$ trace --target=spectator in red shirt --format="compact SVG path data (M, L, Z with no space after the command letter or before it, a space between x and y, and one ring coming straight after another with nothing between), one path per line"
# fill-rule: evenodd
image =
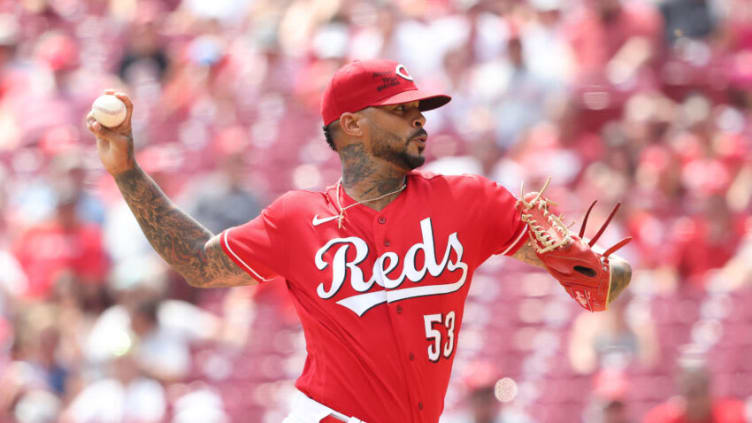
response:
M101 230L98 226L81 221L76 212L76 196L60 191L55 216L49 221L41 223L30 228L16 240L13 251L28 277L28 289L23 295L30 298L47 299L51 293L56 281L66 274L72 275L84 291L91 291L87 297L95 298L103 285L109 264L107 255L103 247Z
M627 396L627 391L630 389L626 374L623 370L615 368L604 368L595 374L592 396L590 403L586 408L583 417L583 422L590 423L630 423L628 404L626 400Z
M734 214L729 208L724 197L717 194L708 197L695 199L691 207L695 209L691 215L682 217L673 225L670 243L673 247L671 251L669 261L689 284L700 287L707 282L708 271L721 268L726 262L732 258L743 238L745 229L744 224L744 216Z
M584 8L574 18L568 27L567 35L580 70L580 75L600 73L617 55L625 61L624 65L634 70L650 60L661 46L662 24L660 15L654 7L638 2L623 2L619 0L586 0ZM638 48L636 42L639 41L648 51L642 54L643 47Z
M681 360L677 382L679 390L679 396L670 399L649 411L643 419L643 423L742 423L746 422L743 402L735 399L725 399L714 396L711 391L711 375L703 359L693 358L694 359Z

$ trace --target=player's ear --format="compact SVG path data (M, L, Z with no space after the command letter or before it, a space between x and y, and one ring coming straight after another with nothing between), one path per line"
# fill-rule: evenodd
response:
M354 113L346 112L341 115L339 121L339 126L342 131L346 134L352 136L359 137L363 135L363 123L362 117L358 113Z

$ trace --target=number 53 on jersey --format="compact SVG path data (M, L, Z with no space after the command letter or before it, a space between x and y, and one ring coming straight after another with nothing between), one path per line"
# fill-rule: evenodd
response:
M450 358L454 350L455 340L455 312L451 311L445 314L432 314L424 315L424 322L426 338L430 343L427 348L428 357L431 362L438 362L442 356L447 359ZM440 326L444 326L446 334L444 338Z

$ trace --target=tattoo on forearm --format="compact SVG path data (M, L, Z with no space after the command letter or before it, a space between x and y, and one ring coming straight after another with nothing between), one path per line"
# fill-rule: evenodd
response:
M242 271L223 253L220 247L205 249L204 246L213 234L174 205L153 180L145 173L137 167L114 178L123 196L137 220L147 239L160 256L191 283L197 286L210 286L219 276L235 274Z

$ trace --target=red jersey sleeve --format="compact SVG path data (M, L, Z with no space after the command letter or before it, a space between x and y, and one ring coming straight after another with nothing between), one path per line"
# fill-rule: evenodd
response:
M287 195L279 198L262 211L260 215L245 224L227 229L221 233L221 244L224 251L234 262L255 279L259 282L266 282L278 276L284 276L287 272L287 259L285 238L282 232L285 226L283 222L286 214L286 205Z
M480 192L477 199L478 209L478 222L483 222L485 233L482 243L482 252L485 257L496 254L512 255L526 242L527 226L521 219L520 211L516 208L517 199L504 187L483 177L473 177L479 185Z

